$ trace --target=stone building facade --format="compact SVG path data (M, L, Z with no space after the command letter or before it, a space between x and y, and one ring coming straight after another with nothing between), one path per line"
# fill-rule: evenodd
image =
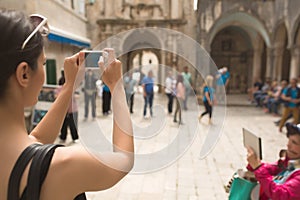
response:
M173 66L180 69L186 63L175 54L164 50L174 48L174 43L177 43L177 48L184 44L167 34L158 32L161 30L154 30L156 28L162 28L177 31L183 33L191 38L195 38L196 21L194 8L194 0L96 0L93 4L87 5L88 29L88 35L92 42L92 47L100 49L105 46L112 47L115 49L123 63L125 73L133 69L139 70L146 75L150 64L154 70L154 75L158 81L164 81L165 71L159 65ZM153 28L153 31L143 30L141 29L149 27ZM109 39L113 37L119 42L109 41Z
M181 32L197 41L208 53L217 67L227 66L231 74L229 93L244 93L253 83L257 79L264 81L268 77L275 80L289 79L293 77L297 77L300 73L299 45L300 41L299 25L300 21L300 0L255 0L251 1L239 0L198 0L197 13L193 9L193 1L173 0L97 0L91 5L87 6L88 28L88 35L92 40L92 48L121 32L139 28L152 27L165 28ZM120 43L106 44L114 47L119 52L123 52L121 58L124 64L125 72L137 67L142 68L147 64L147 59L153 61L152 65L160 65L175 66L180 71L183 65L190 66L195 81L194 86L198 86L201 82L201 76L207 73L213 73L211 62L203 62L195 49L191 46L189 54L194 56L203 73L199 77L191 64L187 63L185 58L158 49L172 44L181 49L185 45L182 41L171 39L166 36L157 37L150 34L132 32L132 33L122 35L119 39ZM157 67L156 77L163 81L166 71L160 71L160 67ZM148 45L141 46L136 38L140 39L142 34L146 39L142 39L143 43ZM158 45L151 46L154 43Z
M28 14L37 13L47 17L50 28L50 33L45 48L47 58L46 67L46 84L56 84L61 75L60 71L63 67L64 57L70 56L84 48L90 47L90 39L87 38L87 27L86 29L87 19L85 13L85 0L45 0L41 1L37 0L0 0L0 8L21 10Z
M253 84L254 80L259 78L263 80L267 77L278 80L299 76L300 72L300 1L296 0L198 0L198 10L194 11L194 0L45 0L41 1L33 0L0 0L0 7L19 9L29 13L39 13L47 17L51 26L51 32L46 50L48 59L46 70L47 74L47 83L54 83L59 78L60 70L63 65L63 58L72 54L84 48L98 48L108 46L115 48L123 63L125 72L135 68L145 73L148 65L152 65L158 81L163 81L167 71L161 69L161 65L169 66L181 71L183 66L188 65L193 73L194 86L198 86L201 82L201 77L206 73L213 73L210 62L204 62L194 47L186 48L187 44L180 37L166 34L153 34L157 28L163 28L180 32L198 42L208 53L218 67L227 66L231 74L231 80L229 89L230 93L242 93ZM197 60L197 64L204 73L199 76L189 60ZM184 48L186 55L193 57L188 60L175 52ZM142 31L147 27L154 31ZM117 36L117 40L108 40ZM168 50L173 49L175 53Z
M218 67L225 66L229 68L232 77L229 90L233 93L245 92L247 87L251 86L254 80L258 78L264 80L268 77L275 80L289 79L300 75L300 1L296 0L253 0L249 1L235 0L198 0L197 29L198 42L207 50Z

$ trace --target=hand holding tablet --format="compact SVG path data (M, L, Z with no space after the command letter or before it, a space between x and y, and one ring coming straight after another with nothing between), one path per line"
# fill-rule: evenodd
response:
M255 135L255 134L244 128L243 129L243 142L245 147L251 147L256 154L258 158L262 159L262 151L261 142L261 138Z

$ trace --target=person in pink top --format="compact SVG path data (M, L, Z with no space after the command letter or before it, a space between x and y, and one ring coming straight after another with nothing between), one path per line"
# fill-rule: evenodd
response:
M59 135L60 141L60 143L65 143L66 141L68 131L68 127L70 129L70 133L72 138L73 143L74 143L79 139L78 132L78 109L77 100L79 97L79 93L76 91L75 91L70 101L68 109L63 123L61 129L61 134ZM59 86L56 90L55 92L57 97L63 88L63 86L65 82L64 72L62 70L62 76L59 81Z
M287 133L287 139L288 137L287 149L284 155L275 163L263 163L257 156L251 148L247 147L248 153L247 158L248 164L247 169L254 172L256 178L260 185L260 189L259 198L261 200L299 200L300 198L300 124L295 125L291 123L286 123Z
M183 82L183 76L180 74L177 75L176 92L176 109L174 115L174 120L173 120L176 124L177 120L177 113L179 118L178 122L179 124L183 124L182 120L181 111L181 106L183 105L185 98L185 88Z

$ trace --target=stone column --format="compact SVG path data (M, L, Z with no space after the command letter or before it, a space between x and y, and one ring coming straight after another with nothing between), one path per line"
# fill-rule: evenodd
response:
M291 58L290 75L290 79L296 77L300 75L300 46L294 46L291 50Z
M260 49L254 49L253 52L254 53L253 58L253 70L251 83L253 83L253 82L256 78L260 78L261 76L261 63L262 49L258 48Z
M274 65L273 78L274 78L278 80L281 80L282 74L282 66L283 52L283 48L281 47L276 47L274 50L274 55L273 62L274 60L273 67Z
M133 65L129 62L132 62L132 59L130 59L130 53L126 53L128 54L123 55L120 57L122 64L123 68L123 72L128 72L132 66Z
M267 48L266 61L266 72L265 77L275 78L273 75L273 71L276 71L274 70L273 61L273 49L271 48Z
M122 11L123 7L123 0L115 0L114 5L114 15L118 18L125 18L123 15Z
M172 3L171 6L171 19L178 19L182 17L182 7L181 2L182 4L181 0L174 0L170 2Z
M142 71L142 56L143 52L141 51L138 53L139 57L139 69L141 73Z
M110 0L112 1L105 1L105 18L112 18L114 15L114 0Z
M207 33L203 30L201 30L199 34L200 46L198 50L198 48L196 48L195 55L197 68L201 74L204 80L206 76L209 75L209 74L214 76L215 74L213 67L215 67L215 63L214 65L212 58L211 60L211 49L210 45L208 41Z

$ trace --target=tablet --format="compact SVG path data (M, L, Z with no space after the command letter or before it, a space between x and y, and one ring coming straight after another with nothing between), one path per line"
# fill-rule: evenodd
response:
M255 135L255 134L248 130L244 128L243 129L243 142L245 147L249 146L250 147L251 147L259 158L262 159L262 151L261 142L261 138Z

